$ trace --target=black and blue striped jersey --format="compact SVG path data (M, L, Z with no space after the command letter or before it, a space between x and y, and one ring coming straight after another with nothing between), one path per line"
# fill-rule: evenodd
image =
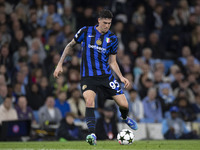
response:
M97 25L95 26L83 27L75 34L74 39L77 43L81 43L82 49L82 53L81 72L81 76L83 77L92 76L96 76L108 74L111 74L111 70L108 62L109 56L109 55L117 53L118 41L117 37L109 30L106 34L102 34L96 29Z

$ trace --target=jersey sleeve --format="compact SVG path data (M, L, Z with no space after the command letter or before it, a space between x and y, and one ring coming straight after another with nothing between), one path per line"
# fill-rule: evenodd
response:
M113 41L112 47L110 53L111 54L115 55L116 53L117 55L118 42L118 40L116 36Z
M75 34L74 39L77 43L81 43L83 40L85 35L85 31L86 27L82 27L84 28L79 29L79 31Z

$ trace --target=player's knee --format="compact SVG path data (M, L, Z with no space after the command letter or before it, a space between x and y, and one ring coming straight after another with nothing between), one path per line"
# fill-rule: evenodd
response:
M94 107L94 100L91 98L87 98L86 100L85 98L86 103L86 107Z
M128 109L129 108L128 103L122 103L120 107L120 108L124 109Z

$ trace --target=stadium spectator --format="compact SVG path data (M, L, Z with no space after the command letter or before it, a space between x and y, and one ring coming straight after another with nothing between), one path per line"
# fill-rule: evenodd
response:
M47 18L51 18L54 23L57 22L61 25L59 26L63 26L63 22L60 15L57 13L56 13L55 9L55 5L53 3L49 2L48 7L48 11L43 13L42 17L37 19L39 20L37 21L38 23L41 27L46 27L44 26L48 25Z
M8 15L13 11L13 7L10 3L5 1L6 0L1 0L1 3L4 4L5 13Z
M8 71L9 71L6 67L5 65L0 65L0 76L1 74L0 81L0 85L3 84L7 84L7 85L11 84L11 79L10 75Z
M163 62L159 60L157 60L156 62L155 60L154 67L154 71L160 71L164 76L165 74L165 67Z
M0 118L0 126L2 123L2 121L16 120L18 119L16 110L12 107L12 97L6 97L4 101L0 106L0 115L1 113Z
M16 83L20 84L21 88L21 91L24 96L26 94L26 90L25 79L25 75L21 72L23 71L20 71L16 73L16 75L14 79L14 83Z
M159 85L158 91L158 95L162 108L162 112L164 117L165 114L174 103L175 98L173 94L172 89L170 85L171 84L165 83L163 83Z
M8 93L8 90L6 84L0 84L0 105L3 104L4 101Z
M41 39L35 38L31 40L30 43L28 53L29 57L30 57L34 54L38 54L39 58L39 62L42 63L46 57L46 52L45 54L44 48L41 41L39 40Z
M199 50L200 42L200 26L198 23L198 26L197 24L191 33L190 32L192 40L191 43L192 41L192 46L197 54L199 54L198 48ZM199 56L200 56L200 55L197 55ZM198 57L199 59L200 57Z
M175 77L176 73L180 72L180 70L179 66L174 64L174 65L171 66L169 72L170 70L168 77L170 81L170 83L174 82L175 81Z
M154 60L152 57L152 50L149 48L144 48L142 51L142 57L143 61L149 65L150 65L151 69L153 69L155 61Z
M114 117L114 109L113 107L115 106L110 105L112 106L104 106L103 115L103 116L98 119L96 125L96 132L95 130L96 136L97 136L99 140L105 140L109 139L111 140L116 138L117 137L118 129L117 131L116 121Z
M26 60L27 62L28 60L28 55L27 51L28 51L26 46L25 45L21 45L23 46L20 46L18 50L13 54L13 64L16 66L20 58L22 58Z
M182 57L180 57L178 58L185 67L188 63L187 62L187 58L192 55L191 52L191 50L189 46L184 46L182 49ZM194 60L194 64L199 64L199 62L195 57Z
M18 98L18 102L15 108L17 112L18 118L20 120L31 120L34 125L36 123L33 113L32 109L28 106L27 105L27 100L25 96L21 96Z
M67 113L65 118L62 119L60 123L60 125L57 131L57 140L58 138L61 142L64 138L65 142L67 140L71 141L72 140L82 140L83 138L83 134L82 136L81 131L74 123L74 121L75 117L73 113Z
M126 38L127 38L125 33L123 31L124 27L124 23L121 21L117 21L114 26L114 31L115 33L118 38L119 45L118 43L118 45L119 49L124 50L125 50L126 44Z
M43 105L45 101L40 94L38 85L35 83L31 84L33 85L29 85L26 96L27 96L28 103L28 107L29 105L33 110L37 110Z
M162 109L160 101L155 97L157 96L156 89L152 88L151 87L148 91L148 92L147 96L143 99L144 115L144 121L147 122L151 123L154 122L161 122L162 120Z
M7 44L4 44L0 49L1 50L0 53L0 63L1 65L5 65L7 69L11 70L13 66L12 57L10 57L10 50Z
M12 38L10 34L8 32L9 28L6 23L8 21L4 19L6 18L6 17L4 13L0 13L0 19L2 20L0 26L0 31L2 38L0 44L1 42L1 46L2 45L6 43L10 43Z
M140 80L141 84L141 86L138 91L139 95L141 98L142 99L147 96L148 90L152 87L154 86L153 80L149 78L145 78L142 74L142 79Z
M68 71L68 83L69 89L68 87L67 93L68 97L71 97L71 94L73 90L77 88L80 89L80 84L79 86L80 78L80 72L74 69L72 69Z
M198 95L195 97L196 103L192 104L192 107L195 113L196 113L197 119L196 121L200 122L200 95Z
M64 25L70 25L72 29L73 32L76 32L76 28L77 20L75 19L76 17L74 13L73 12L71 7L66 6L64 9L64 14L63 12L62 18Z
M195 102L195 98L193 93L189 87L188 88L189 84L187 80L188 79L182 79L180 83L180 87L178 87L175 89L174 90L174 96L177 97L178 93L180 92L178 91L183 91L185 94L187 99L188 99L190 103L194 103Z
M137 44L136 40L130 40L130 42L128 42L128 49L127 53L128 53L130 57L132 62L135 61L135 58L136 60L138 56L141 56L141 52L138 50L138 42ZM118 52L117 55L118 57Z
M197 79L192 75L190 75L190 79L191 78L193 78L189 80L189 76L188 79L190 83L190 85L189 86L195 96L199 95L200 88L200 84L198 84ZM193 77L191 77L191 76L192 76ZM191 80L193 81L190 81Z
M51 95L51 94L53 91L53 89L50 85L48 81L48 78L44 76L43 75L39 81L39 91L43 99L46 99L47 96Z
M173 15L175 19L177 24L180 25L186 25L188 22L189 17L190 13L188 4L187 0L180 0L179 3L179 4L175 10L174 9Z
M129 103L130 104L129 113L130 117L134 118L134 120L137 120L135 121L140 122L144 117L144 108L142 103L138 95L136 90L132 89L130 90L129 91L129 96L130 94Z
M22 95L23 95L23 91L21 87L21 84L19 83L15 83L14 85L13 83L12 90L13 103L16 104L18 101L18 97ZM26 92L26 94L27 94L27 93Z
M32 70L31 75L30 79L31 77L31 82L34 83L40 84L40 82L42 78L44 75L42 68L37 68L33 70Z
M145 16L146 18L145 13L145 9L144 5L139 5L137 8L137 9L134 13L132 17L132 23L137 26L137 25L140 26L144 25L145 23Z
M36 53L34 53L31 57L30 62L28 64L30 72L31 74L34 70L39 69L43 69L43 63L42 65L39 61L39 55Z
M69 65L68 70L73 69L77 70L78 72L80 69L80 61L78 57L76 56L72 56L71 59L71 61Z
M178 57L180 45L179 41L178 43L179 37L180 33L181 35L181 30L180 26L177 25L175 19L171 16L168 20L168 24L164 26L162 31L161 34L161 38L166 48L165 47L166 51L164 53L165 56L163 57L166 59L170 59L174 60ZM174 42L177 41L177 43ZM172 39L173 37L173 41ZM172 45L169 45L170 44Z
M68 84L64 82L67 80L65 79L64 75L61 75L57 80L56 78L56 82L54 84L54 91L52 92L56 95L60 95L57 93L63 92L67 92L68 88Z
M61 122L62 116L60 110L53 105L55 105L55 101L53 97L52 96L48 96L45 103L42 107L41 106L38 113L39 115L39 121L40 125L47 125L47 126L51 124L59 124L60 120Z
M186 124L185 123L182 119L178 117L178 113L179 111L178 107L174 106L170 108L171 116L171 118L166 118L168 119L163 120L162 125L162 132L166 140L167 139L194 139L198 138L198 137L195 132L196 131L190 131L186 128Z
M68 112L71 112L69 111L73 109L71 108L68 101L67 100L67 96L65 91L60 91L57 95L57 97L55 101L55 107L57 107L60 111L62 115L62 118L64 118Z
M23 30L17 30L13 29L15 30L12 32L14 32L14 36L11 41L10 46L10 54L13 55L15 51L16 52L19 48L20 46L25 45L27 46L27 43L24 38L24 34Z
M174 76L173 74L174 80L171 84L171 85L173 89L173 90L177 88L179 88L180 84L184 78L184 76L182 72L181 72L178 68L176 72L175 70ZM175 93L174 96L176 96Z
M26 32L31 33L29 34L33 35L37 34L33 32L36 32L38 26L37 23L37 16L36 12L35 12L36 11L35 7L32 7L32 8L34 11L34 12L31 12L31 9L30 12L29 16L30 15L28 19L28 23L26 24L28 24L26 28Z
M135 79L135 83L136 82L140 76L143 72L142 69L143 64L144 66L144 60L143 59L138 57L137 59L136 57L135 64L133 71ZM137 84L137 83L134 84L138 85Z
M142 33L138 33L136 36L136 41L138 44L138 51L141 53L144 53L142 52L143 50L143 49L147 47L147 40L144 33L140 32Z
M20 0L18 4L16 6L16 10L17 8L22 9L23 8L25 12L23 13L28 14L29 10L29 1L27 0Z
M153 79L155 87L159 87L159 84L162 84L164 80L164 73L158 70L156 71L154 71L154 77L153 75L154 81Z
M131 73L133 69L133 68L130 57L128 56L130 55L124 55L121 66L122 66L123 70L124 75L125 74L128 73Z
M60 55L57 53L55 53L52 58L51 62L49 62L48 66L45 66L46 71L47 75L48 76L52 76L53 71L56 65L60 58Z
M196 115L193 109L192 108L191 104L190 104L186 98L183 97L178 99L178 103L180 118L185 121L187 122L188 121L192 121L196 120Z
M71 112L75 114L75 118L80 119L86 118L85 117L85 105L86 107L85 101L81 98L81 94L79 90L80 89L74 89L72 92L72 94L70 98L69 97L68 102L70 106Z
M92 7L86 7L83 11L83 12L79 14L81 15L76 15L77 17L77 23L78 21L77 25L77 29L79 29L83 27L84 26L88 26L95 25L96 22L94 17L93 14L94 12Z
M159 36L156 32L152 32L149 36L149 40L147 46L148 44L148 46L152 51L152 57L155 59L161 59L165 57L162 55L163 50L164 51L165 51L164 46L163 48L162 44L159 43Z

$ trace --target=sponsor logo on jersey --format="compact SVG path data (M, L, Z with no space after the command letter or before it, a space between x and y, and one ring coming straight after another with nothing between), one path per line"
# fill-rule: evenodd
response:
M106 49L95 45L92 45L88 44L88 48L98 49L96 50L100 53L105 53L106 51Z

